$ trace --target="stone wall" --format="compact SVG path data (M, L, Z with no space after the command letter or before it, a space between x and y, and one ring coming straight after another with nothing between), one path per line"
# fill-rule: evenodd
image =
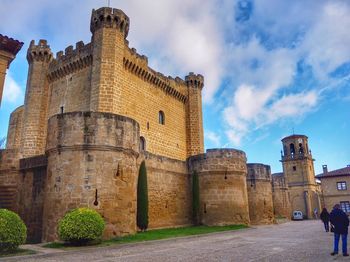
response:
M97 210L104 218L107 223L104 238L135 233L136 229L136 199L137 167L136 158L138 154L139 142L139 125L133 120L125 117L107 113L87 112L73 112L54 116L49 119L49 129L47 149L48 159L47 184L45 189L46 195L44 203L43 223L43 241L57 240L56 228L58 220L68 211L77 207L89 207Z
M288 188L283 173L277 173L272 175L272 192L274 209L274 213L276 217L284 217L290 219L291 217L291 206Z
M200 222L207 225L247 224L249 223L249 215L246 179L247 174L246 157L243 151L232 149L210 149L204 154L194 156L189 159L189 169L192 174L195 170L198 174L199 180L200 208Z
M326 207L328 211L332 210L334 205L344 201L350 201L350 194L349 190L350 184L350 177L349 175L346 175L342 176L338 176L330 177L332 176L324 177L320 177L322 185L323 197L324 207ZM337 187L337 182L345 182L348 189L344 190L338 190Z
M249 210L250 222L253 224L269 224L274 222L273 200L272 197L271 171L270 166L261 164L247 164L248 173L247 178L247 188L248 196Z
M139 162L145 159L147 171L148 184L149 206L149 228L158 228L183 226L192 224L191 215L191 197L191 183L190 176L188 175L186 162L167 158L151 154L147 152L143 152L139 160Z
M18 149L7 149L3 150L0 150L0 208L6 208L18 213L18 193L21 189L19 186L20 177L19 166L19 160L20 153Z
M13 111L10 116L9 124L8 128L7 139L6 147L7 149L11 149L20 148L21 139L22 131L23 118L24 106L20 106Z
M21 189L19 192L19 214L27 226L27 243L40 243L42 239L43 211L43 206L45 195L45 191L47 163L47 159L45 155L43 155L20 160L20 167L21 171L19 185Z

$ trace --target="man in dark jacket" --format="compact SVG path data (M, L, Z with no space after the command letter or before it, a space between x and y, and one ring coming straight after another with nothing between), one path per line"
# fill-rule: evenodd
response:
M329 223L330 217L329 217L330 215L327 210L328 209L324 208L323 209L320 215L320 218L324 224L325 230L327 232L329 232Z
M338 248L340 236L342 237L342 248L343 256L350 256L347 252L347 238L348 232L349 220L346 214L340 209L340 205L336 204L330 214L330 221L333 226L334 226L334 251L330 255L334 255L338 254Z

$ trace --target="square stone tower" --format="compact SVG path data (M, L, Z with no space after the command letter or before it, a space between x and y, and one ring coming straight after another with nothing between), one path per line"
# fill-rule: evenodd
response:
M318 187L315 180L314 166L311 151L308 146L308 137L304 135L292 135L282 139L283 147L283 154L281 154L281 160L283 167L283 171L289 190L292 211L297 210L301 210L306 218L313 218L313 213L315 209L320 210L320 197L317 189Z

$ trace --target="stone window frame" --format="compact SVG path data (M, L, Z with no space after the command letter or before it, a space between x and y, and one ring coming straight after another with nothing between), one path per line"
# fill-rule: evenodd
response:
M337 190L340 191L347 190L347 186L346 181L338 181L337 184Z

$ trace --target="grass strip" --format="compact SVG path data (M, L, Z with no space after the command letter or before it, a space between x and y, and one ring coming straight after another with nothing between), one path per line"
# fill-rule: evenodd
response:
M132 243L139 242L154 240L168 239L169 238L180 237L198 235L211 233L243 229L248 227L245 225L229 225L225 226L196 226L175 228L171 228L151 230L144 232L139 232L135 234L121 237L114 238L109 240L105 240L97 244L95 243L90 243L90 245L99 246L108 246L116 244ZM43 245L43 247L50 248L59 248L68 249L75 248L77 247L66 243L58 242L54 242Z

